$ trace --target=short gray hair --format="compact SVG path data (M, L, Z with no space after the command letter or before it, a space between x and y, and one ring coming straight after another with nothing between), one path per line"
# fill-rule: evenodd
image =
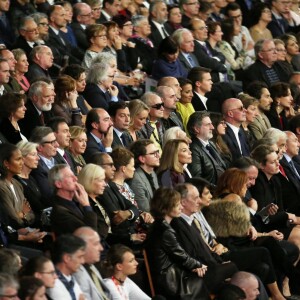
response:
M157 93L153 92L149 92L151 91L144 93L141 98L141 102L142 101L147 105L150 107L151 105L151 100L152 100L154 96L160 97Z
M202 122L205 117L209 117L210 115L210 113L206 111L195 111L190 117L187 124L187 130L190 136L192 137L196 136L195 129L194 131L195 126L199 126L198 127L202 126Z
M19 287L19 285L16 279L14 279L11 275L3 274L5 273L0 273L0 293L1 295L5 295L6 291L5 290L10 287L15 288L17 290Z
M185 28L180 28L173 32L172 37L175 42L178 46L180 46L183 40L183 34L186 33L191 33L191 31Z
M66 168L70 168L69 165L65 164L57 164L49 170L48 176L48 180L50 187L54 187L52 188L56 189L55 184L56 181L60 181L62 179L61 170L62 170Z
M91 63L92 67L94 64L101 63L103 64L104 63L108 64L111 60L115 60L116 62L116 56L109 52L102 52L98 54L97 55L92 61Z
M21 152L23 157L27 156L30 153L37 149L38 145L37 143L30 142L22 140L16 145Z
M38 25L40 21L40 20L45 18L48 19L48 17L45 13L37 12L38 13L34 13L30 15L34 20Z
M139 25L142 21L146 19L147 21L148 19L146 16L142 15L136 15L132 17L132 22L133 26L139 26Z
M43 88L45 88L49 87L49 84L44 81L40 80L41 81L37 81L32 84L29 89L28 96L31 100L33 96L41 97L43 92Z
M262 138L263 139L270 139L272 142L272 144L277 144L277 143L281 138L285 139L285 141L287 140L287 136L286 133L276 128L269 128L264 134Z
M43 126L39 126L34 128L30 137L30 141L34 143L41 144L44 142L44 138L51 133L53 133L53 130L49 127Z

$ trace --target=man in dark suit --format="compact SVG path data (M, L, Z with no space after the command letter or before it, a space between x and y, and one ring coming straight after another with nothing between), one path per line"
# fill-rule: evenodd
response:
M39 38L38 27L36 23L32 17L28 16L26 16L21 20L19 28L19 36L16 40L12 48L14 49L19 48L23 49L28 57L29 57L30 53L36 44L36 42Z
M250 149L248 144L246 138L245 134L242 128L242 124L246 119L246 111L242 103L239 99L233 98L225 100L222 106L222 112L227 125L225 136L223 136L223 140L227 145L232 155L233 159L236 159L242 156L250 156Z
M149 14L150 12L150 17L151 33L149 37L152 41L153 42L155 47L157 48L163 39L167 37L169 35L165 27L164 28L164 24L167 20L168 13L167 8L167 6L163 0L157 0L150 3Z
M73 7L73 20L71 24L71 27L73 31L77 41L78 47L79 47L81 51L85 52L89 45L85 32L86 26L90 25L91 19L91 8L88 4L81 2L83 3L76 3Z
M44 126L49 120L53 115L51 111L52 107L52 103L54 102L54 88L53 84L49 84L44 81L37 81L31 85L29 90L28 97L29 98L26 104L26 109L25 117L18 122L21 129L22 134L23 134L29 139L31 135L33 129L38 126Z
M121 9L120 0L104 0L102 6L101 15L98 21L98 23L103 23L109 21L111 21L112 17L116 16L119 12Z
M32 82L37 79L43 78L47 78L51 80L51 77L48 70L53 66L53 63L54 59L52 51L48 46L40 45L41 46L36 46L32 49L30 57L31 57L32 62L29 66L28 73L27 71L26 76L30 82Z
M108 111L108 112L113 122L113 137L112 148L119 147L117 146L126 147L126 148L130 145L131 141L131 140L127 132L128 127L129 129L130 117L130 113L126 103L124 102L114 102L110 104Z
M213 143L209 141L213 136L212 131L214 128L210 119L209 114L205 111L199 112L197 111L191 115L187 125L187 129L192 139L192 143L190 145L190 149L192 153L192 163L187 166L193 177L199 177L203 178L216 185L218 178L226 169L226 165L222 159L216 147Z
M111 120L110 115L103 109L99 108L95 108L90 110L87 115L86 121L87 137L88 138L86 152L85 150L84 157L87 162L91 156L95 153L101 152L105 152L110 153L112 150L111 146L113 141L113 124Z
M180 218L174 218L171 223L171 225L175 231L179 243L190 256L198 260L202 263L203 274L204 281L208 288L211 292L215 291L224 281L232 276L238 270L235 264L231 262L224 264L222 263L222 259L215 254L212 253L209 247L201 236L199 227L200 225L194 218L194 214L198 212L200 208L200 201L199 193L196 187L190 184L177 185L176 189L181 195L181 200L182 210Z
M193 93L192 104L196 112L197 111L210 110L209 108L208 98L204 96L204 95L212 90L213 83L212 78L210 72L210 70L205 68L199 67L193 67L195 68L191 69L188 75L188 79L192 81L193 89ZM213 108L212 111L216 111Z
M178 2L183 13L182 17L182 21L181 23L184 28L188 27L189 23L193 17L197 17L199 12L200 5L198 1L190 0L182 0Z
M10 1L2 1L0 4L0 29L1 43L4 43L10 50L16 38L15 34L12 27L12 24L8 16L8 13L10 9Z
M184 28L176 30L173 34L172 37L179 48L179 54L178 58L188 73L193 67L195 67L199 66L199 63L195 55L193 54L194 50L194 39L192 33L187 29Z
M47 124L53 131L59 146L57 149L57 155L56 153L55 160L60 164L68 164L74 174L78 174L76 163L74 159L68 150L67 150L70 144L70 139L71 135L69 129L69 127L66 121L63 117L54 117L50 119L50 120Z
M10 78L10 71L9 64L6 59L0 58L0 95L2 95L6 92L5 89L4 85L8 83Z
M208 36L207 26L203 20L195 18L191 22L188 28L192 32L194 39L194 53L198 60L200 66L211 69L211 75L213 82L220 82L220 75L224 80L224 77L227 73L227 69L225 65L225 57L219 52L213 49L208 49L205 41L207 40Z
M36 181L39 189L43 197L43 204L44 208L52 206L51 198L53 194L53 187L49 185L48 176L49 170L59 163L54 158L57 153L57 149L59 145L53 132L51 128L43 126L39 126L34 129L31 136L30 141L34 143L38 144L37 151L40 158L37 168L32 171L31 174Z
M278 60L277 62L277 54L275 45L273 40L265 40L259 40L255 45L256 61L245 70L243 74L243 86L245 90L249 83L253 81L262 81L266 83L268 87L277 82L288 82L290 76L293 70L288 68Z
M97 216L91 207L88 198L88 196L83 186L77 183L77 178L68 166L64 164L58 164L49 171L49 180L51 188L55 190L55 195L53 199L54 206L51 214L52 230L58 235L68 233L73 233L78 228L84 226L89 226L95 230L97 229Z
M292 159L299 155L299 143L298 139L296 135L290 131L285 132L287 137L286 146L286 151L280 161L280 163L284 170L286 176L283 176L281 172L276 175L279 177L282 186L283 200L284 209L289 212L300 216L300 168L297 162Z
M68 40L64 38L63 34L61 34L61 28L66 27L65 10L61 5L54 5L50 7L48 12L49 18L49 37L46 43L51 49L56 47L56 51L57 55L54 58L57 64L63 67L66 63L73 64L81 64L84 54L84 52L77 48L75 48L70 44Z

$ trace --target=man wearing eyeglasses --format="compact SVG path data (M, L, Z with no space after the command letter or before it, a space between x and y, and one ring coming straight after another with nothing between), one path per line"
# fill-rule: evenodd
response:
M234 160L243 156L249 156L250 154L249 146L246 137L245 133L242 127L242 123L246 121L246 110L243 106L241 100L234 98L229 98L223 102L222 107L222 112L227 125L226 130L225 136L222 137L224 141L227 145L231 153L233 161Z
M161 120L163 118L164 104L160 96L153 92L147 92L140 98L150 109L148 118L145 125L142 127L141 132L143 138L152 140L161 153L162 151L163 136L165 129L163 124Z
M288 69L283 63L277 60L277 51L273 40L270 39L260 40L256 42L255 47L256 61L245 70L243 76L243 86L245 90L249 83L253 81L262 81L266 83L268 87L275 83L280 82L284 82L288 83L288 81L292 72L292 69Z
M40 126L34 129L30 138L30 141L38 144L37 151L40 158L37 168L33 170L31 174L36 181L39 189L42 195L42 199L44 207L45 208L52 206L51 199L53 192L53 187L49 186L48 177L49 170L59 163L53 158L56 156L59 145L54 134L54 133L50 127Z
M19 48L23 49L26 53L27 57L29 57L30 53L35 45L39 38L38 27L36 23L33 18L29 16L25 16L25 17L21 19L19 27L18 26L19 32L19 36L14 44L12 48L14 49Z
M182 16L182 21L181 23L184 28L188 27L189 23L193 17L197 17L199 12L200 4L198 0L181 0L179 4L180 7L183 13Z
M0 275L0 291L2 292L0 295L0 300L8 300L6 299L13 300L20 300L20 298L18 296L18 291L19 285L16 279L15 279L9 275L3 273L1 274Z
M154 170L159 166L160 160L160 156L159 151L155 145L151 140L143 139L137 141L133 143L130 149L133 152L135 160L135 171L133 179L129 183L130 187L134 192L137 203L140 210L148 212L150 211L150 201L154 194L155 190L159 188L157 176Z

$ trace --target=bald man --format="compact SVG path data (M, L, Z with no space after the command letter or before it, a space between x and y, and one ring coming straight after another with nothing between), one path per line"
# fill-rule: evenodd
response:
M99 262L103 248L101 244L101 240L99 235L96 231L89 227L79 227L73 234L78 237L84 240L86 244L85 254L84 256L85 264L80 267L78 271L74 274L75 278L84 294L86 300L95 300L93 299L106 300L111 299L108 289L106 287L102 277L100 273L94 264Z
M225 134L223 137L224 142L226 143L232 155L232 158L236 159L242 156L250 156L250 150L245 133L242 127L242 123L246 121L246 110L243 105L240 99L234 98L229 98L223 102L222 107L222 112L227 125Z
M246 272L241 272L238 272L233 275L230 281L230 283L239 287L245 292L246 296L246 300L256 300L259 295L260 295L259 288L259 284L257 279L253 274Z

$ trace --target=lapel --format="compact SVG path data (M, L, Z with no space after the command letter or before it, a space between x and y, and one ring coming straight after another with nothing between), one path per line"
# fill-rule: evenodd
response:
M240 152L240 149L234 133L232 129L228 126L227 125L226 130L227 134L230 139L231 142L234 147Z
M144 175L144 171L140 168L136 170L136 175L140 177L140 181L144 183L144 186L147 190L151 198L153 197L153 192L150 184L145 174Z

